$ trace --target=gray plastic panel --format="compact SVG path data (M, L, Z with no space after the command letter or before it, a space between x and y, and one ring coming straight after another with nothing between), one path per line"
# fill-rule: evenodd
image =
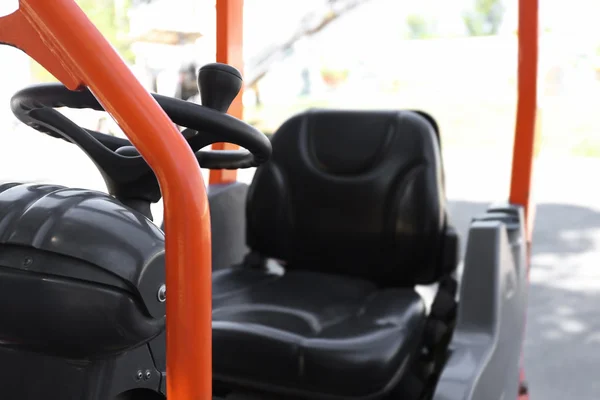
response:
M249 250L246 244L246 217L245 213L246 205L246 198L248 190L248 185L240 182L235 182L230 184L216 185L209 185L207 193L209 204L211 219L213 270L216 270L230 267L241 262ZM160 227L164 231L164 221Z
M486 214L473 220L468 238L464 269L461 282L457 324L450 348L452 353L440 377L433 400L510 400L518 398L519 370L525 319L527 282L526 273L526 252L522 208L507 205L492 206Z
M211 218L212 244L213 270L216 270L230 267L241 262L248 251L246 244L246 219L245 210L248 185L239 182L223 185L211 185L208 189L208 195Z

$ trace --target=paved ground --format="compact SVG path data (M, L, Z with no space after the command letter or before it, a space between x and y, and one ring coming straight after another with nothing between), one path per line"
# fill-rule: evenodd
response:
M596 400L600 398L600 381L597 373L600 362L600 192L593 177L600 172L600 160L570 159L548 157L539 159L535 192L539 203L534 236L532 281L525 353L528 378L530 382L533 400ZM30 132L8 133L3 129L0 138L0 180L40 180L103 190L103 184L95 168L78 149L65 143ZM469 152L447 151L446 155L448 196L452 200L451 209L452 218L464 236L471 216L484 210L489 202L505 199L508 188L509 159L492 151L475 157ZM241 179L248 180L252 174L244 173Z
M600 160L542 158L538 163L535 192L538 203L533 241L533 259L525 351L526 372L531 388L532 400L559 400L563 399L596 400L600 398L600 383L597 372L600 365L600 253L600 191L591 179L594 173L600 172ZM471 164L465 155L453 154L446 158L448 174L452 216L462 232L466 231L470 215L484 210L488 201L503 198L503 188L508 185L508 177L500 172L494 173L491 153L479 159L481 167ZM501 183L496 189L490 186L493 181Z

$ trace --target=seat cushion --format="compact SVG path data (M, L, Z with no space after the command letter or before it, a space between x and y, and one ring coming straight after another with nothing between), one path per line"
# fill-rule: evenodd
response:
M213 278L213 368L215 379L274 391L310 395L332 395L344 398L376 396L390 390L401 376L404 367L418 348L426 317L424 303L413 289L378 289L373 283L358 279L299 270L294 270L281 274L246 268L233 268L215 272Z

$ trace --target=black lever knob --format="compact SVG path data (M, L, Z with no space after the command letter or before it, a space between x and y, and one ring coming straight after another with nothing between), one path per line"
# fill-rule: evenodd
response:
M200 92L202 105L226 113L234 99L240 91L243 81L240 72L235 68L229 65L220 63L211 63L200 68L198 76L198 84Z

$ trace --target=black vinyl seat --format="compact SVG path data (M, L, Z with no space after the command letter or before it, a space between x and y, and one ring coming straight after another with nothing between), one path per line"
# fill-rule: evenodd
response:
M378 398L390 392L400 380L404 371L419 351L427 316L424 303L414 289L414 285L433 283L449 272L442 259L446 226L446 209L439 144L434 125L422 115L408 111L372 112L313 110L291 118L273 135L273 159L258 169L248 192L247 209L247 243L253 252L242 265L215 272L213 276L213 371L216 381L291 395L320 398ZM282 270L267 269L265 260L278 260Z
M261 271L240 269L216 272L214 291L218 294L222 284L238 283L241 290L231 297L220 298L216 295L214 301L213 325L215 330L213 341L214 351L213 369L217 377L236 377L239 383L262 383L265 388L286 389L305 392L330 393L348 398L366 396L381 392L399 380L405 363L417 348L425 319L423 302L414 291L401 289L379 289L369 281L309 271L291 271L281 276L265 274Z

